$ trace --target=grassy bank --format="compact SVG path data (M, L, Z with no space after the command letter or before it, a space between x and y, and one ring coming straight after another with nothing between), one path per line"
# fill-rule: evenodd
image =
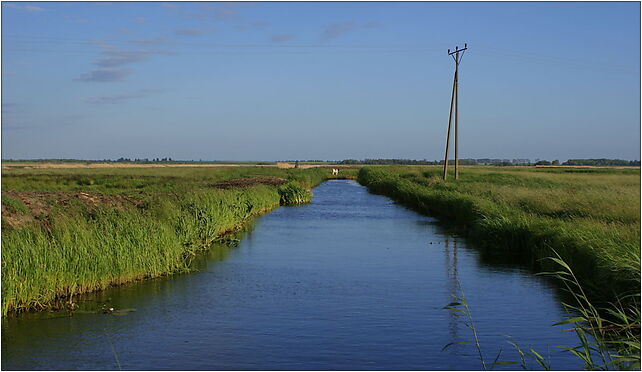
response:
M583 360L586 369L610 370L615 369L640 369L640 170L593 169L465 168L460 180L442 181L439 167L369 167L360 169L358 180L372 191L386 195L419 212L437 217L469 238L484 256L507 261L528 263L536 272L547 271L558 282L569 299L563 306L569 310L567 318L557 324L569 327L577 334L578 346L561 348ZM525 357L532 358L544 369L554 368L534 350L524 352L515 344L511 344L520 351L522 366L526 369ZM446 308L469 315L467 326L473 323L464 295ZM486 369L474 328L471 327L482 365ZM509 364L518 361L500 361Z
M328 168L305 169L242 168L106 169L54 169L38 170L20 169L2 172L2 314L30 309L49 308L54 300L66 299L75 294L96 290L134 280L187 271L191 260L198 251L206 248L229 231L238 228L255 216L281 205L308 202L311 197L310 189L330 176Z
M441 168L434 167L365 167L359 172L359 181L372 191L386 195L420 212L437 217L456 227L475 242L484 254L508 257L530 263L537 270L551 269L540 259L553 256L553 249L570 265L583 284L597 299L612 300L615 296L626 292L639 294L640 226L640 170L593 170L513 168L509 169L487 168L465 168L459 181L441 181Z

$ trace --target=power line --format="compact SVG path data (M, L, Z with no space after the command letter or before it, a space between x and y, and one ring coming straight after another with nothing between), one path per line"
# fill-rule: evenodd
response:
M304 54L314 50L329 50L347 52L355 54L368 53L389 53L393 54L434 52L443 47L443 43L422 44L364 44L342 45L310 44L287 44L233 43L202 43L188 42L166 39L133 40L72 38L64 37L2 34L2 38L7 46L15 49L2 49L13 52L76 53L97 53L89 50L36 49L40 43L49 47L60 44L77 45L86 45L108 49L110 47L132 47L145 48L176 47L180 48L189 47L202 48L207 51L227 49L232 50L259 50L263 51L278 50L307 50L303 52L279 52L286 54ZM478 55L508 59L534 64L557 66L569 69L587 69L621 73L636 73L637 69L621 65L614 65L606 63L580 61L567 58L554 57L541 54L484 46L476 48ZM199 53L201 51L193 49L188 51L181 50L181 54Z
M637 71L626 66L613 64L602 62L588 62L585 60L580 60L569 58L562 58L555 56L541 54L501 48L496 48L483 45L476 47L476 54L498 57L503 59L508 58L524 62L536 64L543 64L554 65L574 69L593 69L620 72L632 73Z
M155 39L124 40L110 39L92 39L70 38L39 36L24 36L2 35L2 38L15 39L16 42L46 43L50 44L50 41L56 41L64 43L101 46L99 44L112 43L119 43L139 45L160 45L218 47L251 48L281 48L285 49L294 48L314 48L325 49L342 48L375 49L393 49L397 48L429 50L437 50L438 45L396 44L355 44L343 45L311 44L271 44L249 43L203 43L185 42L173 40Z
M216 53L217 55L226 54L253 54L257 53L262 54L299 55L314 54L319 50L203 50L201 51L180 51L171 54L174 55L192 55L209 54ZM430 51L414 50L336 50L328 51L324 54L338 54L349 55L372 54L390 54L425 53ZM8 48L4 47L2 51L7 52L44 53L75 53L96 55L102 53L99 51L84 50L78 49L74 50L64 49L42 49ZM152 52L151 54L157 54ZM163 54L159 52L158 54Z

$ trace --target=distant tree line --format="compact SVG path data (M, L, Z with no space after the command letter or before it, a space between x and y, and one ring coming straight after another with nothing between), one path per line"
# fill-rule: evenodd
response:
M439 163L435 161L420 160L402 159L368 159L360 160L350 159L346 159L335 163L337 164L346 165L434 165Z
M120 162L139 163L153 163L166 162L170 162L174 161L169 157L165 158L154 158L150 160L151 159L145 158L134 158L136 159L132 160L129 158L125 158L121 157L114 161L116 162ZM111 159L106 161L111 162Z
M459 165L483 165L506 166L521 166L544 165L561 165L580 166L584 165L597 166L640 166L640 160L635 160L631 161L615 159L571 159L562 163L558 160L549 161L547 160L537 159L533 162L529 159L499 159L487 158L471 159L459 159ZM445 161L441 160L428 161L427 159L422 160L400 159L367 159L361 160L348 159L332 163L336 164L349 165L443 165ZM454 160L448 160L449 165L454 165Z
M444 165L444 160L437 160L429 161L425 159L423 160L401 159L366 159L362 160L349 159L335 162L335 164L352 165ZM483 158L481 159L459 159L459 165L492 165L503 166L512 165L510 166L519 165L533 165L529 159L497 159ZM454 165L454 160L451 159L447 162Z
M48 163L89 163L87 164L95 163L137 163L141 164L156 163L168 163L193 164L249 164L266 165L275 164L272 162L235 161L197 160L175 160L170 157L162 158L133 158L135 159L121 157L117 159L93 159L89 160L85 159L2 159L2 161L15 162L25 162Z
M631 161L616 159L607 159L603 158L601 159L570 159L563 163L563 165L590 166L640 166L640 160L635 160Z
M539 160L535 162L534 165L560 165L560 164L559 160L553 160L552 162L547 160Z
M553 165L584 166L640 166L640 160L634 160L608 159L604 158L596 159L570 159L562 163L558 160L549 161L541 159L537 159L533 162L529 159L506 159L484 158L475 159L469 158L459 160L459 165L479 165L512 166ZM121 157L115 160L111 159L95 160L67 159L3 159L3 161L18 162L39 162L56 163L79 162L92 163L96 162L109 163L138 163L142 164L153 163L197 163L220 164L235 164L239 163L263 165L274 164L274 162L245 162L223 161L183 160L175 160L170 157L160 158L129 158ZM443 165L444 160L434 160L430 161L425 159L421 160L407 159L367 159L361 160L349 159L338 161L310 160L289 160L286 162L315 163L321 163L341 165ZM450 159L448 165L454 165L454 160Z

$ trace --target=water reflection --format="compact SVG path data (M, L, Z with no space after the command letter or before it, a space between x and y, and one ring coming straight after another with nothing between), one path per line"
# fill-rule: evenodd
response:
M316 188L313 203L295 208L280 208L257 220L253 230L245 231L238 247L217 246L192 262L198 272L127 285L83 297L84 311L107 305L119 309L137 309L124 315L79 313L71 317L48 319L39 313L2 320L2 362L5 369L117 369L119 362L124 369L180 369L185 370L324 369L480 369L473 345L457 345L443 352L439 351L447 342L471 339L461 314L442 310L461 285L472 308L481 343L489 354L506 345L501 333L508 333L541 351L551 344L573 344L573 336L549 327L562 315L549 284L521 269L499 268L482 262L477 251L468 248L465 241L436 225L434 220L402 208L383 196L373 195L353 181L331 181ZM554 368L581 369L570 356L563 356L555 359Z
M451 238L447 236L444 242L444 253L447 272L446 282L448 287L448 293L450 294L450 298L446 299L447 303L455 301L460 295L459 281L457 263L457 239L452 239L453 246L451 252L450 245ZM461 323L460 317L461 313L453 311L448 311L449 315L449 329L451 342L455 342L460 341L458 332L458 328Z

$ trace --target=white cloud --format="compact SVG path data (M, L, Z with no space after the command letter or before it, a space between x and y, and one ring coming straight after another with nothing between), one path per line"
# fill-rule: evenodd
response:
M293 39L297 36L293 34L279 34L277 35L273 35L271 38L272 42L285 42Z
M22 10L30 12L40 12L45 10L46 9L37 6L29 5L19 5L15 3L5 3L1 4L6 7Z
M369 29L382 27L380 23L375 21L371 21L363 24L356 23L352 21L347 21L345 22L334 23L327 26L321 35L321 40L330 40L335 39L347 33L354 31L358 29Z
M175 55L175 53L161 50L126 50L120 49L114 46L101 41L98 41L93 44L99 45L103 49L101 53L103 57L99 58L92 63L100 68L83 74L73 80L85 82L106 82L123 81L129 76L132 70L126 69L115 69L118 67L145 61L155 55ZM144 40L138 42L148 42ZM155 41L158 39L152 39Z
M91 71L87 73L82 74L75 80L82 82L114 82L121 81L125 80L127 76L131 73L131 70L125 69L97 69Z
M142 98L159 91L151 89L144 89L133 92L113 95L88 98L84 100L86 103L95 104L119 104L126 103L133 99Z
M209 31L202 29L178 29L174 31L177 35L188 36L198 36L207 34Z

